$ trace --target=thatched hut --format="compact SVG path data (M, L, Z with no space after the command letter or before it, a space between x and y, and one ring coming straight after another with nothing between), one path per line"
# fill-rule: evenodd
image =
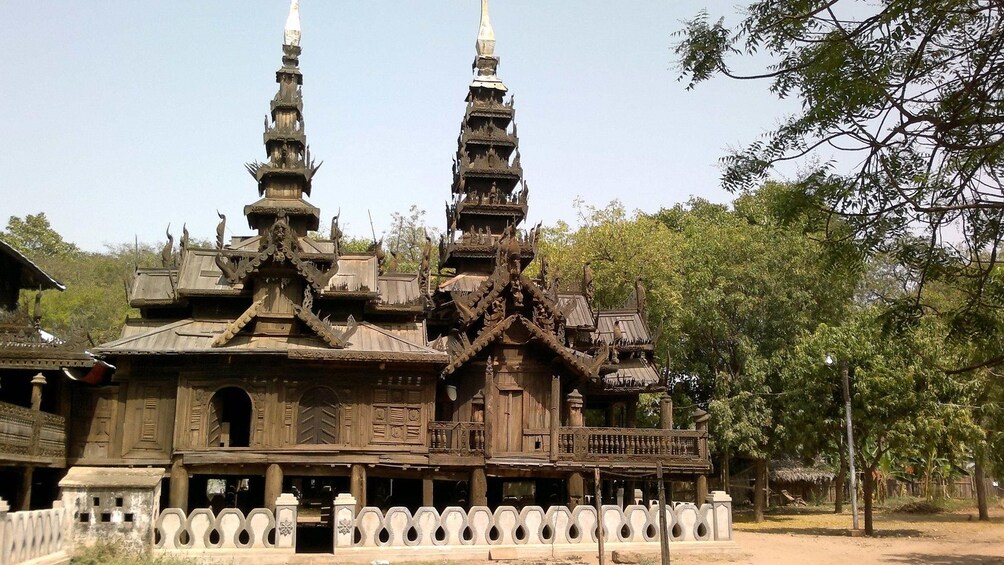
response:
M835 477L835 473L832 467L818 460L809 466L797 460L785 458L772 461L769 467L769 481L771 491L777 495L780 503L785 504L780 491L785 490L793 496L799 497L808 502L820 502L826 498L831 484Z

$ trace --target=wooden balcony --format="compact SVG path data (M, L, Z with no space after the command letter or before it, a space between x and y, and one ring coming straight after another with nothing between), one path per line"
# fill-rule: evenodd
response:
M535 465L548 461L557 466L580 465L653 467L661 460L669 472L696 473L709 471L711 467L708 450L708 433L702 430L674 430L623 428L561 427L557 435L557 450L550 452L549 430L524 430L524 436L537 440L523 444L537 446L533 451L496 453L489 458L489 463L498 464L502 461L517 463L522 459L533 460ZM485 426L481 423L455 422L430 422L428 429L430 462L437 464L479 465L485 463Z
M483 455L485 443L484 423L462 422L430 422L428 431L429 435L429 454L437 453L461 456Z
M44 466L64 467L66 456L66 430L65 419L59 416L43 412L38 412L12 404L0 402L0 462L19 464L28 464Z
M633 466L653 466L660 460L671 469L682 470L694 470L711 469L707 443L708 435L706 431L625 428L563 427L558 434L557 457L559 461L568 461L584 464L602 464L621 463Z

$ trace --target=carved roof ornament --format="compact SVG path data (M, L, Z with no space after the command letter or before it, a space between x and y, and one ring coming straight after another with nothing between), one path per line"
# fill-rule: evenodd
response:
M217 214L220 219L216 229L216 245L217 249L221 249L224 247L226 222L226 216L217 210Z
M636 301L637 309L644 319L647 315L646 291L642 277L637 277L635 287Z
M583 267L583 275L582 290L585 297L590 308L593 308L593 303L595 294L594 275L591 263L587 261Z
M301 28L299 10L299 0L291 0L290 7L284 30L284 45L295 46L300 46Z
M173 243L174 239L170 231L170 224L167 225L166 232L167 241L161 252L161 260L163 268L170 268L174 266Z

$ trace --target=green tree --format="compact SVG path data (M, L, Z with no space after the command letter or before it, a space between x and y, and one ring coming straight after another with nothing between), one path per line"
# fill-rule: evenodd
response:
M5 231L1 232L6 242L23 253L28 257L34 260L44 257L57 257L70 255L80 251L74 244L66 242L51 226L49 221L44 212L33 215L29 214L22 218L15 216L10 217Z
M918 353L925 350L929 356L950 355L933 320L928 320L908 333L890 334L883 332L881 314L877 308L855 309L842 325L819 325L812 333L806 333L788 356L782 380L789 411L785 415L788 425L801 429L799 437L806 438L816 433L833 433L832 421L841 419L839 364L846 364L850 374L853 424L857 460L863 480L865 528L866 535L874 534L873 511L877 471L890 453L901 459L921 459L935 456L958 457L958 447L972 441L979 431L967 407L959 403L958 382ZM828 354L839 360L838 366L828 367L822 362Z
M1004 326L983 314L1004 306L995 270L1004 221L1004 135L1004 4L989 0L888 0L874 4L837 0L762 0L741 8L744 18L733 29L702 12L685 24L675 49L682 75L690 88L717 75L743 80L764 79L779 98L795 97L802 106L765 137L724 157L724 187L742 192L758 185L775 164L786 161L800 162L809 169L798 187L827 211L839 215L868 249L893 252L900 264L913 272L912 299L894 304L902 321L912 323L931 308L922 302L924 286L939 280L961 285L968 296L949 312L940 312L953 322L979 327L985 335L1000 334ZM996 346L961 364L971 368L1004 362L1004 349ZM744 74L733 69L763 64L763 70Z
M737 199L732 209L699 200L661 212L658 217L684 238L676 269L680 278L680 306L673 324L672 371L680 377L694 399L709 408L716 449L720 451L723 480L728 480L728 464L732 454L754 458L756 470L754 505L756 520L762 519L768 458L784 446L786 431L778 414L788 409L781 401L779 375L784 360L782 354L806 331L810 331L820 322L838 320L855 286L857 269L831 261L825 243L814 237L814 217L792 213L783 206L788 186L769 184L756 193Z

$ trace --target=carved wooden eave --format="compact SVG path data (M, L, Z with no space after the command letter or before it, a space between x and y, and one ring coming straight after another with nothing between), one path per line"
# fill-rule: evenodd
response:
M353 316L349 315L347 327L344 331L337 332L328 324L319 318L311 311L298 306L295 310L298 319L302 321L324 341L329 347L337 349L343 349L349 344L348 340L355 332L358 326L356 321Z
M211 344L212 347L222 347L231 341L236 335L262 312L264 308L264 297L255 302L243 313L235 320L231 322L223 332L214 338Z
M580 377L590 379L599 377L601 368L609 354L608 350L601 350L598 357L589 357L577 353L561 344L552 332L547 331L520 314L513 314L486 330L464 349L452 357L449 364L441 373L441 377L448 376L467 363L492 343L501 338L504 333L518 320L537 341L552 351L563 361L565 365Z
M322 272L310 262L300 256L295 235L286 224L279 222L268 233L266 237L261 240L259 252L249 257L245 255L229 254L224 250L220 250L216 263L232 285L244 284L249 275L258 271L265 262L270 260L277 263L286 262L293 266L316 293L323 293L332 277L337 273L338 268L337 259L332 260L332 266L327 272ZM221 264L221 256L232 266L233 264L227 256L240 257L236 267L231 273Z

